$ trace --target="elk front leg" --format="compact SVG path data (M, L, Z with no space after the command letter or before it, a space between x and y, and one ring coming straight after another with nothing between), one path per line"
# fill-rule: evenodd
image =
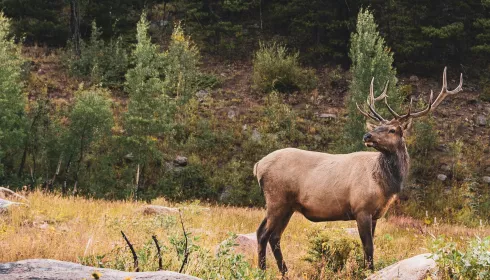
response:
M374 271L373 255L374 251L373 240L373 222L372 215L363 213L357 215L356 219L360 236L364 250L365 264L370 269Z

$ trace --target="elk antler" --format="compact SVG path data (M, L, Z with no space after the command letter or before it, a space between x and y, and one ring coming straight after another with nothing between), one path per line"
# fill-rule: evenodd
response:
M384 90L378 97L374 97L374 88L373 90L374 76L371 81L370 88L370 93L367 100L367 103L370 111L373 115L370 114L361 110L358 104L356 102L356 105L359 111L365 116L377 121L382 122L386 121L380 114L375 111L375 101L378 101L384 98L386 101L387 95L386 93L387 91L389 80L386 84Z
M435 110L442 101L449 95L453 95L461 91L462 91L463 76L461 72L460 78L460 82L457 88L448 92L447 87L447 77L446 73L447 71L447 67L445 67L443 73L443 83L441 91L438 96L434 102L432 102L433 98L433 92L431 89L431 93L428 106L423 110L419 112L412 113L412 100L411 100L409 109L408 113L402 116L398 116L399 122L405 122L405 121L423 116ZM388 106L390 112L395 115L396 113ZM386 105L387 103L385 98Z

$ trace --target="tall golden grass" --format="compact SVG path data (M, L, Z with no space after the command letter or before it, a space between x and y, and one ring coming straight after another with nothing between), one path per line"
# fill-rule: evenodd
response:
M145 203L128 201L110 201L73 197L68 197L36 191L26 194L30 203L28 207L16 207L5 213L0 215L0 262L8 262L33 258L46 258L76 262L98 255L105 265L111 266L111 259L121 252L126 251L128 257L124 269L131 269L132 261L120 232L124 231L136 248L141 248L150 244L152 235L156 235L165 248L166 257L175 254L169 240L173 236L179 235L180 225L178 218L167 220L154 216L146 216L139 210ZM463 239L475 236L489 236L490 231L489 227L469 228L460 226L438 225L427 226L423 223L406 217L391 217L379 221L375 239L375 263L385 266L398 260L429 251L427 247L433 237L441 234L458 239ZM232 233L250 233L255 231L265 214L265 209L215 206L193 202L182 204L175 204L162 199L157 199L151 203L182 209L184 223L187 231L198 237L195 244L213 253L218 245ZM316 230L355 228L355 222L311 223L299 214L295 214L285 231L282 243L284 256L290 270L289 274L292 279L310 279L315 270L313 264L303 261L308 249L308 234ZM191 254L189 264L184 272L192 274L199 262L197 254ZM272 275L279 275L275 266L275 261L269 258L268 267L272 268ZM250 256L249 260L256 268L256 256ZM169 227L167 223L173 223L173 227ZM167 267L175 270L175 266Z

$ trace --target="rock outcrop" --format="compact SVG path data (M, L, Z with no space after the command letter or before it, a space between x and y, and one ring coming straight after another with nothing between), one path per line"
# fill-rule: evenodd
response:
M233 247L233 252L236 254L240 254L244 255L247 259L251 260L255 260L257 258L258 246L257 239L255 231L254 233L242 234L238 234L234 241L238 245ZM272 251L270 246L268 243L267 248L267 256L270 260L274 261ZM224 240L221 244L217 246L216 250L217 252L222 245L228 241Z
M366 280L393 280L397 279L410 280L424 280L429 276L433 279L437 279L437 266L435 260L429 257L432 254L422 254L398 262L379 271L367 278Z
M141 212L145 215L171 215L180 213L178 208L174 208L157 205L144 205L146 206L142 206L139 210Z
M14 199L26 201L28 202L28 201L24 196L20 195L9 189L4 187L0 187L0 199L5 199L9 200Z
M100 276L100 280L118 280L127 279L136 280L140 279L151 280L199 280L199 278L187 275L169 271L147 272L126 272L109 269L91 267L69 262L46 259L32 259L0 264L0 280L27 279L60 280L96 279L93 275L95 273Z

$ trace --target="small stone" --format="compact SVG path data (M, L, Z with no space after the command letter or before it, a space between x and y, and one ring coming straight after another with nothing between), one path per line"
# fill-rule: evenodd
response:
M476 125L481 126L486 126L487 122L486 117L483 115L478 115L475 117L475 121Z
M204 90L200 90L195 94L199 102L200 100L200 102L204 101L205 98L209 95L208 91Z
M418 82L419 80L419 78L417 76L413 75L412 76L411 75L409 79L410 81L411 82Z
M251 139L256 142L260 142L262 137L260 133L261 132L258 132L255 128L252 132Z
M188 160L187 157L182 156L178 156L174 159L174 163L178 166L185 166L188 164Z
M445 181L447 178L447 176L443 174L438 174L437 177L437 179L441 181Z
M44 75L45 73L45 71L41 68L39 68L39 70L37 72L38 75Z
M328 113L323 113L319 115L319 118L324 118L335 119L338 117L334 114Z
M482 181L488 184L490 184L490 176L483 176L482 179Z
M347 234L352 235L358 235L359 233L358 234L358 229L356 228L346 228L344 229Z
M435 148L439 151L443 152L447 152L448 150L448 148L446 144L441 144L439 145Z
M447 171L447 172L451 171L451 167L447 164L442 164L440 167L441 170L443 171Z
M490 166L488 166L485 170L486 172L490 172Z
M229 119L235 119L235 118L237 114L235 110L232 109L228 111L228 115L227 113Z

